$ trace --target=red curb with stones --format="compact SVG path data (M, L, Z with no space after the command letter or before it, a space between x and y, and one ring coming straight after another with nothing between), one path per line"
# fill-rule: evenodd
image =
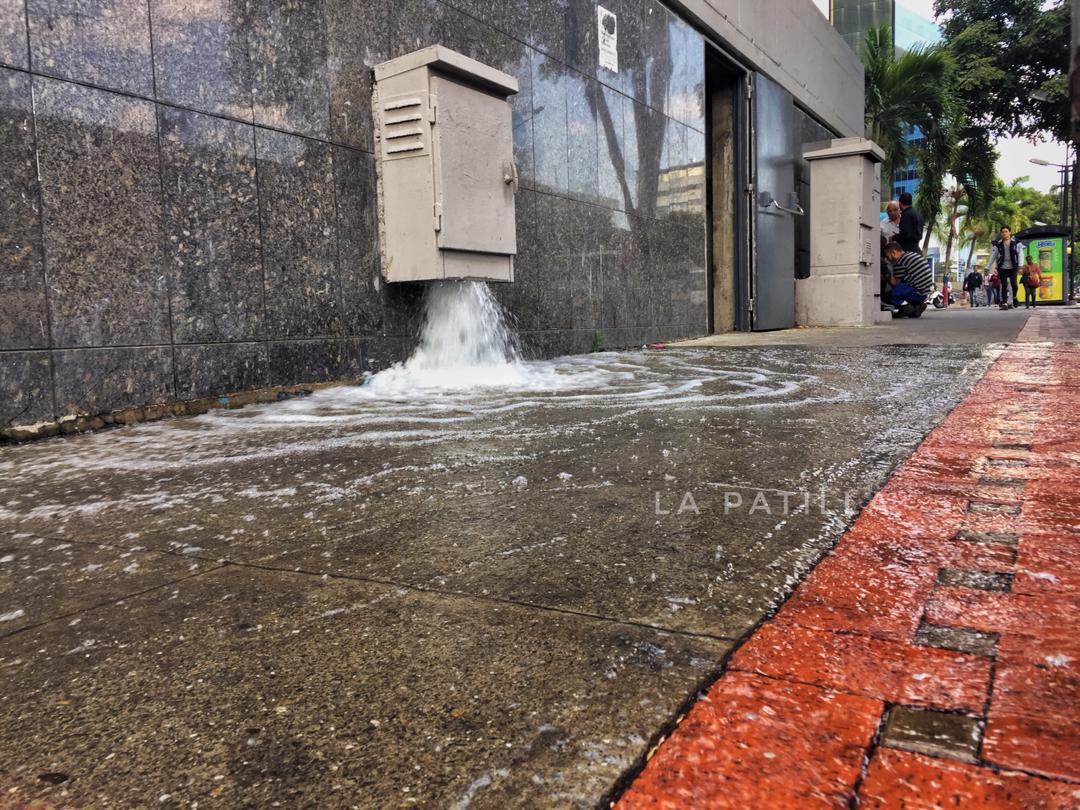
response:
M714 808L895 807L1080 808L1080 345L1013 344L864 509L852 527L777 613L738 649L726 670L657 750L615 805L619 808ZM977 719L985 731L976 764L893 749L877 733L892 704L957 713ZM916 644L919 627L998 634L992 657ZM941 570L1004 575L1005 591L941 584Z

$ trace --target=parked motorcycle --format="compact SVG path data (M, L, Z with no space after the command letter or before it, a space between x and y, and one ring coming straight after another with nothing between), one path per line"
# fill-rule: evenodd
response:
M926 303L932 304L935 309L941 309L945 307L944 297L942 291L936 288ZM956 304L957 300L956 296L950 290L949 299L949 304L951 305Z

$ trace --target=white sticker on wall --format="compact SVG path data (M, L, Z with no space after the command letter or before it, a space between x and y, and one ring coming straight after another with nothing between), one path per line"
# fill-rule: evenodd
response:
M598 5L597 9L598 21L599 66L613 72L618 73L617 36L617 18L614 13Z

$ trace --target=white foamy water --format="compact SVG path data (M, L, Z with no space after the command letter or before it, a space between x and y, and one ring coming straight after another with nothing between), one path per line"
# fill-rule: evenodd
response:
M738 364L721 354L691 350L605 352L536 361L523 361L494 297L485 284L476 282L432 284L427 292L425 320L419 344L409 359L371 377L362 385L338 386L286 401L211 412L196 418L138 426L130 430L88 435L77 443L64 443L63 452L36 454L33 465L37 473L53 468L154 470L163 466L207 466L326 452L348 447L398 448L447 444L480 445L510 435L523 442L570 431L590 432L605 424L623 422L644 411L693 409L701 414L734 409L792 408L847 400L850 394L783 360L758 364L757 353L743 353ZM0 459L0 476L14 463ZM19 473L30 472L24 460Z
M409 398L424 393L510 386L515 388L527 385L530 369L522 361L500 307L488 286L481 282L444 281L429 284L424 297L425 316L419 345L409 359L373 376L364 386L367 394L388 398Z

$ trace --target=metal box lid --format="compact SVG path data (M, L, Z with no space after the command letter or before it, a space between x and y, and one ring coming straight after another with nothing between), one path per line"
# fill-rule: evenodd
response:
M377 82L422 67L427 67L449 76L455 76L472 85L504 97L519 92L519 84L516 78L468 57L440 45L434 45L379 64L374 68Z

